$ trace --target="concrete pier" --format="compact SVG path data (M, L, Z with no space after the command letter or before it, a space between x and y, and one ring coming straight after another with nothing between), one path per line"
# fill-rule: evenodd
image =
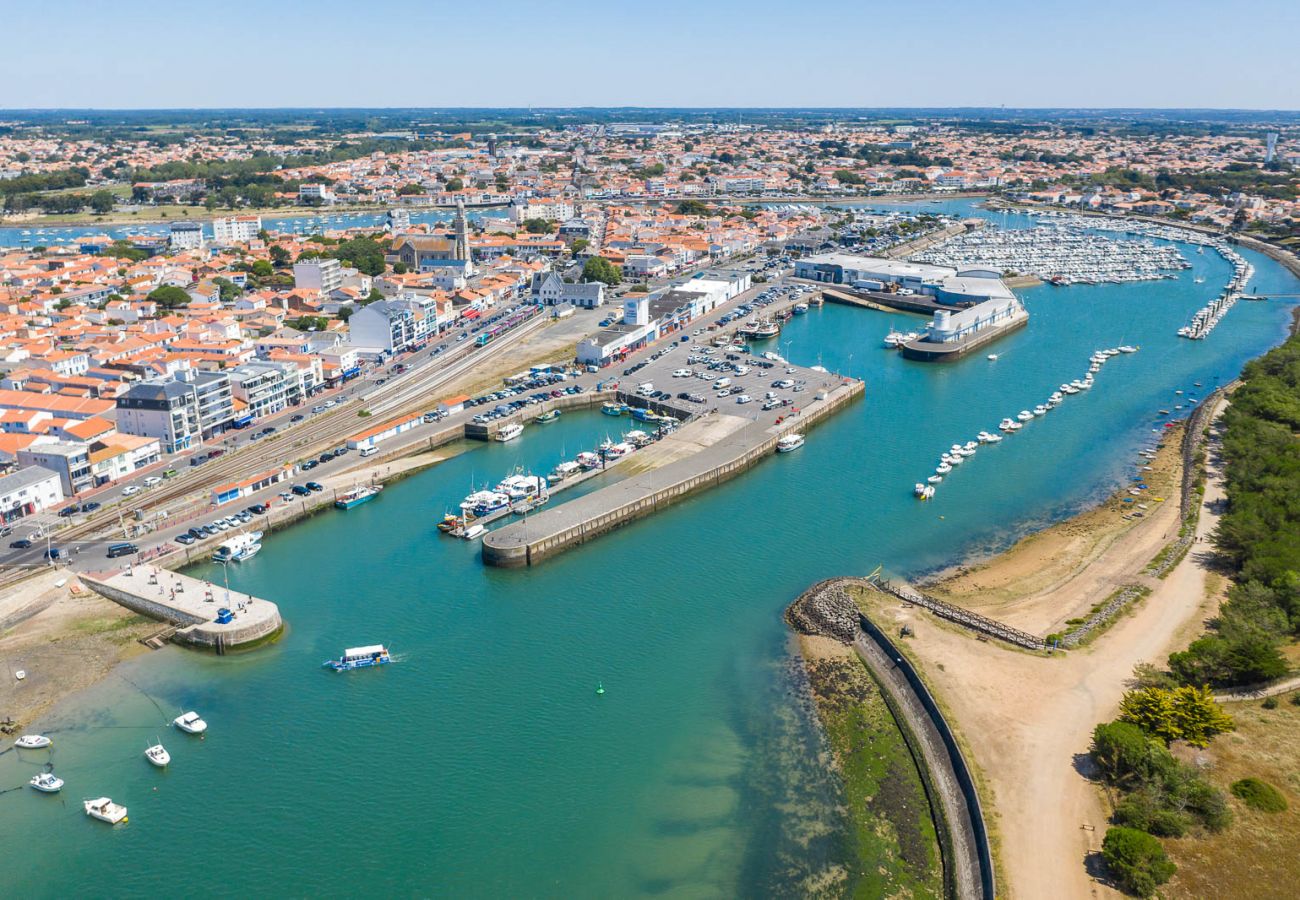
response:
M990 343L1027 325L1028 321L1028 314L1023 312L1003 323L995 324L953 341L941 342L931 342L923 338L905 343L900 349L904 358L922 361L954 361Z
M778 424L756 423L743 427L696 454L636 476L492 532L483 539L482 557L485 564L502 567L520 567L533 565L712 486L736 476L775 452L776 441L783 435L803 432L864 394L865 387L862 381L844 379Z
M81 574L80 579L88 588L137 613L178 626L174 637L179 641L212 649L219 654L261 641L276 634L283 626L277 605L270 601L203 581L152 565L139 565L110 571ZM227 623L216 622L218 610L225 608L231 611L233 618Z

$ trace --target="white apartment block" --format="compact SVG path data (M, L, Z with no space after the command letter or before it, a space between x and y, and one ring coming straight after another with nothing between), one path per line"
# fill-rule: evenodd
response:
M329 258L321 258L296 262L293 269L296 288L302 290L312 290L327 294L342 287L344 283L344 273L340 260Z
M244 243L256 239L262 228L260 216L251 215L225 217L214 219L212 223L215 243L224 244Z

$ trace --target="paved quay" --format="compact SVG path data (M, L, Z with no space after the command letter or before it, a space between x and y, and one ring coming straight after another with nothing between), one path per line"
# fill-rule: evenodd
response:
M277 605L270 601L184 575L153 565L144 564L100 572L83 573L79 577L86 587L135 612L176 626L174 637L178 641L212 649L220 653L263 640L276 634L284 626ZM230 622L217 622L220 610L229 610Z
M764 413L761 417L691 456L629 478L578 499L488 533L483 540L482 557L485 564L501 567L523 567L537 564L557 554L738 475L774 453L778 438L789 433L802 433L827 416L865 394L864 382L826 375L827 381L797 413L788 408Z

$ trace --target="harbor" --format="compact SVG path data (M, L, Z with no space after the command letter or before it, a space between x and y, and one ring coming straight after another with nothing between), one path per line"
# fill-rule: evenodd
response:
M816 764L814 729L791 706L783 608L813 582L840 572L865 574L884 561L907 579L988 554L1128 483L1136 453L1151 445L1154 411L1180 402L1171 391L1227 379L1286 331L1289 303L1238 303L1210 341L1182 341L1175 330L1207 300L1191 278L1204 273L1207 289L1226 283L1231 270L1217 254L1191 251L1196 267L1172 280L1025 290L1034 325L945 367L921 366L880 348L886 315L831 305L792 317L765 346L810 374L814 364L866 383L865 395L808 431L801 450L761 458L740 477L604 534L597 542L525 570L483 567L480 545L446 538L433 527L447 505L521 467L538 475L643 423L598 412L605 402L636 406L638 383L716 397L709 381L671 377L691 350L661 356L665 374L606 372L620 387L545 426L528 421L518 439L472 441L435 465L387 483L381 496L351 510L305 516L300 505L333 502L330 490L284 506L300 524L270 530L256 559L229 568L232 590L275 600L293 629L263 653L219 657L168 650L139 656L44 718L39 727L55 735L60 771L106 769L93 789L130 808L130 825L108 830L30 789L0 798L0 810L43 838L12 864L16 882L71 893L90 870L123 870L126 893L155 891L158 840L189 860L216 860L209 832L193 818L195 797L203 797L206 818L255 834L268 808L296 811L274 840L253 842L225 878L229 890L243 893L288 876L305 891L330 892L329 873L344 863L370 886L399 892L414 872L434 891L460 896L527 893L543 883L615 897L668 891L732 895L799 894L797 876L822 871L797 848L809 820L838 835L836 785ZM1142 350L1107 363L1095 386L964 465L931 502L918 503L907 489L934 464L935 451L972 436L1087 371L1090 353L1126 343ZM215 729L201 745L204 765L173 766L164 780L142 757L159 713L124 677L155 696L171 717L193 705ZM322 842L310 823L328 820L341 800L363 800L416 822L413 841L394 844L385 831L359 833L344 847ZM242 764L269 732L288 734L275 779L259 783L260 809L237 787ZM356 739L346 734L384 734L385 765L409 774L401 783L355 777ZM321 661L381 641L399 663L346 676L321 669ZM617 464L609 480L664 476L669 467L638 473L635 467L686 435L690 426ZM595 476L528 516L527 528L606 489ZM1245 250L1261 293L1295 292L1277 265ZM366 460L383 468L427 447L429 432ZM13 752L0 758L5 784L25 785L37 770ZM196 544L189 576L220 585L223 570ZM727 402L701 421L747 418L763 401ZM437 796L438 816L422 818L419 797ZM434 690L436 721L409 712L427 708ZM79 852L75 867L57 864L70 846ZM764 370L763 391L784 372ZM601 759L601 778L590 778L591 759Z
M702 452L659 469L631 478L554 510L547 511L526 522L513 523L484 537L482 556L486 565L509 568L533 566L555 555L664 508L702 490L713 487L741 473L776 451L778 441L786 435L804 432L864 393L864 382L845 379L838 384L819 389L812 402L797 414L783 417L780 423L755 422Z

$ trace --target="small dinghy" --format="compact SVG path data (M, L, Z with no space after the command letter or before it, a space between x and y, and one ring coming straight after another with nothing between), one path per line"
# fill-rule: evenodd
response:
M30 779L29 784L36 790L47 793L57 793L64 785L64 781L48 771L37 775Z
M174 725L184 731L191 734L201 734L206 731L207 724L195 711L189 711L177 717L173 721Z
M52 743L51 739L42 735L23 735L16 740L14 746L23 749L41 749L48 748Z
M153 765L160 768L165 768L170 762L170 755L160 742L147 748L144 753L147 760Z

